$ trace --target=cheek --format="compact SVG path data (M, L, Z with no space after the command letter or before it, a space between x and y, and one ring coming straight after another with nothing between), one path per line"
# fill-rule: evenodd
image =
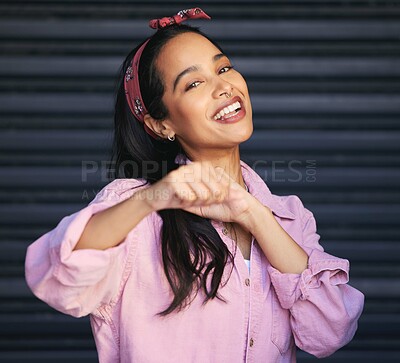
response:
M245 79L240 72L236 72L235 79L236 79L237 87L245 93L248 94L248 90L247 83Z
M182 119L187 123L191 123L199 120L199 118L203 119L205 117L207 108L207 103L208 99L201 91L197 92L194 90L192 94L185 96L184 100L177 105L177 116Z
M186 97L184 102L175 103L173 107L171 107L170 118L174 126L175 130L178 134L187 134L188 132L191 134L198 128L204 127L204 123L200 122L205 118L205 109L201 101L201 97Z

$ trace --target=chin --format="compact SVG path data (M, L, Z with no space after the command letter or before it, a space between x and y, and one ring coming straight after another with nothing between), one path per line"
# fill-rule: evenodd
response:
M247 141L252 136L253 132L253 126L252 122L248 125L245 126L247 127L243 127L237 134L237 136L241 139L240 143Z
M249 140L252 134L252 130L243 130L243 132L236 132L231 138L233 145L239 145Z

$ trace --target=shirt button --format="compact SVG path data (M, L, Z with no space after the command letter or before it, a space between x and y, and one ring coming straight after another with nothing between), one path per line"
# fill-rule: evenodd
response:
M228 231L227 228L223 228L222 231L222 232L226 237L228 235Z
M250 285L250 280L251 279L247 278L245 280L245 285L248 286Z
M254 345L254 341L252 337L249 342L250 347L252 347Z

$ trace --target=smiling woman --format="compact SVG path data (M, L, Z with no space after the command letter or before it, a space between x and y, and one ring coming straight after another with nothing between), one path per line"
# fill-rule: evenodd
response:
M78 317L90 314L92 327L100 362L195 362L296 362L296 346L318 357L329 355L350 341L355 333L365 296L348 284L349 262L325 253L319 242L314 216L295 195L275 196L260 177L240 159L239 145L250 137L253 131L251 102L246 83L241 74L233 68L229 58L216 43L196 28L180 24L188 18L209 18L200 8L183 10L173 17L153 20L149 23L158 30L129 54L122 65L115 104L115 131L113 149L115 180L108 184L87 207L62 219L56 227L41 237L28 248L26 260L26 278L29 286L38 297L61 312Z
M153 118L150 113L146 115L144 121L149 128L160 137L171 135L176 135L177 140L190 160L208 160L225 158L228 149L231 154L234 162L237 166L238 158L238 145L248 139L252 132L252 113L250 99L246 83L241 74L233 68L229 59L218 47L202 35L194 32L186 32L171 39L162 49L157 59L156 66L164 85L164 92L162 101L169 113L161 120Z

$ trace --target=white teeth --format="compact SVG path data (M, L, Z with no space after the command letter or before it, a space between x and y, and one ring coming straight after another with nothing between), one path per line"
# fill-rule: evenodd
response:
M234 115L229 115L231 113L241 109L241 106L239 101L236 102L226 107L218 112L214 117L215 120L221 119L223 116L227 115L229 116L225 118L228 118Z

